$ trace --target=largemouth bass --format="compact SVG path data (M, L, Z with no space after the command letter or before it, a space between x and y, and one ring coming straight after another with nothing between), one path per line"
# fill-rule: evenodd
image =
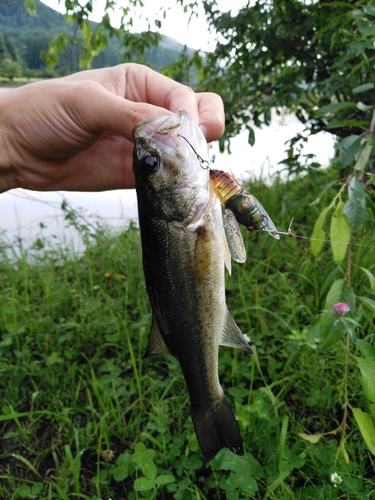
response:
M178 359L189 391L192 418L199 444L203 453L208 460L212 459L219 450L226 447L236 454L243 455L243 444L237 422L220 385L218 375L218 357L219 345L231 346L251 352L248 342L228 312L225 299L224 276L224 259L227 248L225 241L220 203L210 185L209 170L201 165L208 153L206 140L197 124L184 110L176 114L157 117L141 123L132 130L135 141L133 167L135 175L145 280L153 315L150 337L146 356L172 354Z

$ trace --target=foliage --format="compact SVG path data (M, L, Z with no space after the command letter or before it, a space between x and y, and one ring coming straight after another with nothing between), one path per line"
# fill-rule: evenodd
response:
M255 0L235 12L220 12L213 0L203 2L210 25L217 34L218 43L214 52L207 55L207 61L202 68L204 89L218 92L224 99L228 116L225 140L237 133L243 126L248 130L253 141L252 127L270 123L272 109L291 111L315 133L324 129L340 137L361 133L369 126L372 114L371 109L374 102L372 89L375 76L374 63L375 52L373 41L375 30L375 10L371 2L364 0L341 2L330 0ZM361 95L362 108L355 105L355 89L362 85L367 85L367 91Z
M139 60L156 68L166 67L175 60L184 47L173 39L148 32L142 35L123 33L112 28L108 25L88 22L87 18L80 19L78 13L65 17L37 0L27 3L25 8L23 0L0 0L0 76L13 78L21 74L27 77L31 72L33 76L46 77L62 75L76 71L89 64L93 68L117 65L124 60ZM9 61L14 61L19 65L9 64ZM194 52L189 49L187 54ZM7 71L2 69L7 65ZM44 60L40 55L44 53ZM5 59L10 60L4 64Z
M186 387L178 364L172 356L143 360L151 318L141 265L139 231L134 225L119 234L91 222L65 202L62 207L67 225L76 228L87 245L83 255L76 255L65 246L54 248L42 234L27 251L21 239L10 242L2 238L0 264L0 425L3 438L0 453L0 497L49 499L86 498L206 500L251 498L288 499L366 499L374 490L373 431L374 282L373 239L365 227L355 232L350 258L350 286L346 277L348 269L333 262L329 245L324 245L317 258L311 255L309 242L300 238L275 240L262 232L244 232L248 258L244 265L235 264L226 285L228 307L244 333L251 335L253 356L227 348L220 349L220 379L236 413L245 443L245 457L238 457L225 449L206 466L193 431ZM248 188L260 200L278 228L286 228L292 215L295 219L295 234L307 235L320 212L315 200L317 191L321 190L321 204L334 198L338 175L334 169L285 182L275 177L271 188L255 180ZM342 317L332 315L331 304L346 301L351 311Z

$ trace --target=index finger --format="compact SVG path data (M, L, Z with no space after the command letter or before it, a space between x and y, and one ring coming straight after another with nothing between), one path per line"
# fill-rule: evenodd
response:
M215 140L221 137L224 131L225 120L223 103L221 98L218 94L206 92L207 93L196 93L189 87L179 83L144 66L137 65L129 63L125 65L126 79L126 98L138 102L147 102L156 106L162 107L174 113L183 109L200 125L206 137L207 141Z

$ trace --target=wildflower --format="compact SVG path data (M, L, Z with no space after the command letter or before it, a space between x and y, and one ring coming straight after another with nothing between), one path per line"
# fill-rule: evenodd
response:
M342 316L349 312L350 310L350 308L348 304L344 302L335 303L332 309L333 313L337 316Z
M102 451L101 456L103 459L103 460L107 462L113 460L114 456L115 458L115 453L111 450L109 449L105 449L107 450Z
M333 483L334 487L338 487L336 486L342 483L342 478L335 472L331 474L330 478L332 483Z

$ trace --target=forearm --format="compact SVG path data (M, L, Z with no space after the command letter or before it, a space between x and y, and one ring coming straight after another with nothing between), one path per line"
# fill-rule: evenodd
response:
M19 186L18 184L15 172L12 166L11 155L9 149L9 144L7 138L9 135L7 120L7 113L6 109L7 95L8 91L3 91L0 96L0 193Z

